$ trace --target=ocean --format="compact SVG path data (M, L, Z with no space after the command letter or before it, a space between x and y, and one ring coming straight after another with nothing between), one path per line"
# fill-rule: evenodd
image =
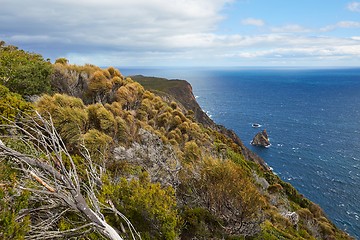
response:
M341 69L257 68L121 68L123 75L133 75L138 74L175 79L184 79L191 83L194 94L203 110L217 123L234 130L242 140L244 144L263 158L283 180L289 182L305 196L321 206L329 218L339 227L360 240L360 69ZM250 142L255 134L265 128L272 144L270 148L251 147ZM263 125L257 129L252 127L253 122Z

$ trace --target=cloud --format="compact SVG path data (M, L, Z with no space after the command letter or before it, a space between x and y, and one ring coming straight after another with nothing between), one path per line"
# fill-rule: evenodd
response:
M347 9L354 12L360 12L360 2L352 2L347 5Z
M312 30L303 27L299 25L295 24L289 24L279 27L275 27L271 28L271 31L277 33L300 33L309 32Z
M267 50L248 52L241 52L236 55L244 58L257 58L261 57L272 58L288 58L315 57L319 58L330 57L342 57L346 56L350 58L351 57L360 57L360 46L335 46L323 48L319 47L299 48L276 48Z
M271 60L278 60L285 64L291 61L295 63L303 59L304 64L309 64L316 59L323 59L333 62L342 59L356 59L360 60L360 37L345 38L325 37L311 37L288 34L267 34L254 36L232 35L221 35L210 33L208 34L196 34L172 36L165 42L173 42L165 48L170 49L168 53L162 49L158 51L126 51L120 57L116 52L108 54L102 53L92 54L94 53L72 54L67 57L73 61L80 63L84 63L91 62L95 64L99 61L104 65L113 65L115 61L119 66L129 64L144 66L155 65L166 60L168 65L183 65L185 61L189 65L199 65L199 63L207 65L217 65L226 63L233 64L240 61L244 64L253 65L266 64ZM319 61L319 65L326 63Z
M260 27L265 25L265 23L262 19L250 18L245 18L247 19L243 19L241 22L242 25L250 25Z
M30 2L21 0L3 0L0 10L0 39L30 51L39 52L46 58L55 59L59 57L68 57L72 63L82 64L87 62L103 66L113 65L117 66L130 65L148 66L155 65L204 65L233 64L239 61L253 60L248 63L260 64L259 58L266 64L268 59L282 59L285 63L287 59L320 57L345 58L351 57L359 58L359 52L360 40L358 35L352 38L320 37L313 37L303 33L315 32L296 24L271 28L267 34L267 28L262 28L264 34L258 35L248 35L225 33L220 33L218 27L225 17L223 9L234 0L120 0L105 0L101 1L93 0L38 0ZM242 24L253 26L265 26L264 20L253 18L243 19ZM331 28L344 27L358 27L358 22L343 21L331 26ZM20 6L27 11L19 11Z
M341 21L333 25L329 25L320 29L320 31L325 32L333 31L334 30L338 28L360 28L360 22L350 21Z
M21 0L5 0L0 9L0 38L14 40L14 44L19 43L25 43L20 38L27 39L26 43L30 44L30 39L34 39L34 45L50 44L55 39L62 39L52 50L56 56L55 51L70 51L74 52L103 51L107 48L115 50L137 51L143 49L154 51L175 45L170 40L178 36L212 32L224 17L220 13L225 4L230 4L232 0L149 0L106 0L102 1L90 0L50 0L38 0L27 3ZM27 11L18 11L20 6Z

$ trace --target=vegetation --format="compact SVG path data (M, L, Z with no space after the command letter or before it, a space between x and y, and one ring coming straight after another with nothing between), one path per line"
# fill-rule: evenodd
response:
M25 96L38 95L42 93L49 93L51 90L50 79L50 75L52 71L52 67L50 63L45 61L41 55L20 50L16 47L11 45L7 46L3 41L0 45L0 83L9 88L13 92L19 93L20 95Z
M146 82L146 88L129 78L125 78L116 68L102 69L90 64L82 66L73 65L65 58L57 59L54 65L43 61L41 56L29 53L1 43L0 74L2 84L0 88L1 139L0 146L0 239L212 239L351 239L345 233L337 229L326 217L320 208L297 192L291 185L243 154L242 146L215 128L203 125L196 120L198 116L183 103L168 94L173 83L161 81L155 83L158 91L150 91L151 81ZM37 70L43 69L47 78L35 88L26 88L23 92L8 81L23 79L25 82L40 79L39 75L26 70L22 71L18 63L29 65L38 60ZM22 95L43 94L35 103L26 102L18 93ZM50 86L54 92L50 95Z
M20 95L12 92L9 89L2 85L0 85L0 124L5 124L10 122L8 121L14 121L18 116L27 112L28 112L33 109L33 106L29 103L24 100Z

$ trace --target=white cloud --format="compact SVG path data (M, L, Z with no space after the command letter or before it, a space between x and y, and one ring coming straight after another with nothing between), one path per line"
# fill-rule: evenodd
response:
M254 64L259 64L257 58L270 59L281 59L285 62L296 57L330 57L337 58L360 57L359 50L359 35L352 38L320 37L309 37L306 33L314 31L295 24L270 29L270 33L259 35L221 34L216 31L218 25L225 17L221 11L227 4L231 4L232 0L105 0L38 0L29 2L21 0L3 0L0 10L0 39L43 54L45 58L68 57L72 63L83 63L90 62L101 66L112 65L200 65L226 63L232 64L240 59L254 59ZM327 27L332 28L359 27L359 22L344 21ZM261 19L250 18L242 20L242 24L256 26L265 26L265 22ZM27 11L18 11L20 5Z
M289 24L279 27L275 27L271 28L271 31L277 33L299 33L310 32L311 30L297 24Z
M106 0L102 1L92 0L51 0L39 0L30 2L19 0L5 0L0 9L0 37L10 39L20 39L13 36L21 36L28 39L35 39L37 35L44 38L37 39L36 43L48 42L47 38L56 39L63 39L58 48L65 42L69 42L69 47L74 46L74 51L88 48L92 51L105 48L122 49L127 48L125 50L146 48L148 50L155 51L168 45L172 46L173 42L165 42L177 36L212 32L223 18L220 12L225 5L231 3L233 0L143 0ZM19 11L19 6L23 7L27 11Z
M360 2L352 2L347 5L347 9L354 12L360 12Z
M320 31L325 32L333 31L334 30L338 28L360 28L360 22L350 21L341 21L333 25L329 25L320 29Z
M248 52L241 52L236 55L244 58L257 58L261 57L272 58L289 58L312 57L344 57L344 56L351 57L360 57L360 46L333 46L331 47L327 47L323 48L319 47L299 48L277 48L265 50L256 51Z
M265 25L265 23L262 19L250 18L245 18L247 19L243 19L241 22L241 24L245 25L249 25L256 26L260 27Z
M345 28L359 28L360 26L360 22L350 21L340 21L342 22L338 22L337 25L338 27Z
M168 64L173 65L183 64L185 62L191 65L196 65L200 63L212 65L217 65L225 63L234 64L234 62L243 61L244 64L263 64L275 60L280 64L280 62L293 62L295 64L303 58L304 64L308 64L315 59L320 59L333 62L342 59L356 59L360 60L360 39L356 37L350 38L320 37L309 37L289 34L285 35L281 34L267 34L255 36L229 35L208 34L198 34L174 36L164 42L173 42L173 44L165 46L168 49L172 49L170 53L162 50L156 51L149 51L127 52L121 56L115 53L107 54L74 54L67 56L73 61L83 63L90 62L100 65L114 65L115 61L119 66L131 63L137 65L155 65L166 60ZM319 65L326 62L319 61Z

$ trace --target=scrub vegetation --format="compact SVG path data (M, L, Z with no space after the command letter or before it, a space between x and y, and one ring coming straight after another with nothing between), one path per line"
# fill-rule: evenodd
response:
M68 59L62 58L52 64L37 54L27 52L1 42L0 48L0 124L0 239L351 239L348 235L337 228L325 215L321 208L304 197L289 184L283 181L270 170L245 154L244 149L229 136L208 125L204 125L194 116L194 112L175 98L161 91L171 85L171 81L166 83L154 81L154 85L162 85L152 92L151 81L146 82L146 90L140 83L122 75L118 69L111 67L103 69L90 64L82 66L69 64ZM182 88L181 83L177 82L176 88Z

